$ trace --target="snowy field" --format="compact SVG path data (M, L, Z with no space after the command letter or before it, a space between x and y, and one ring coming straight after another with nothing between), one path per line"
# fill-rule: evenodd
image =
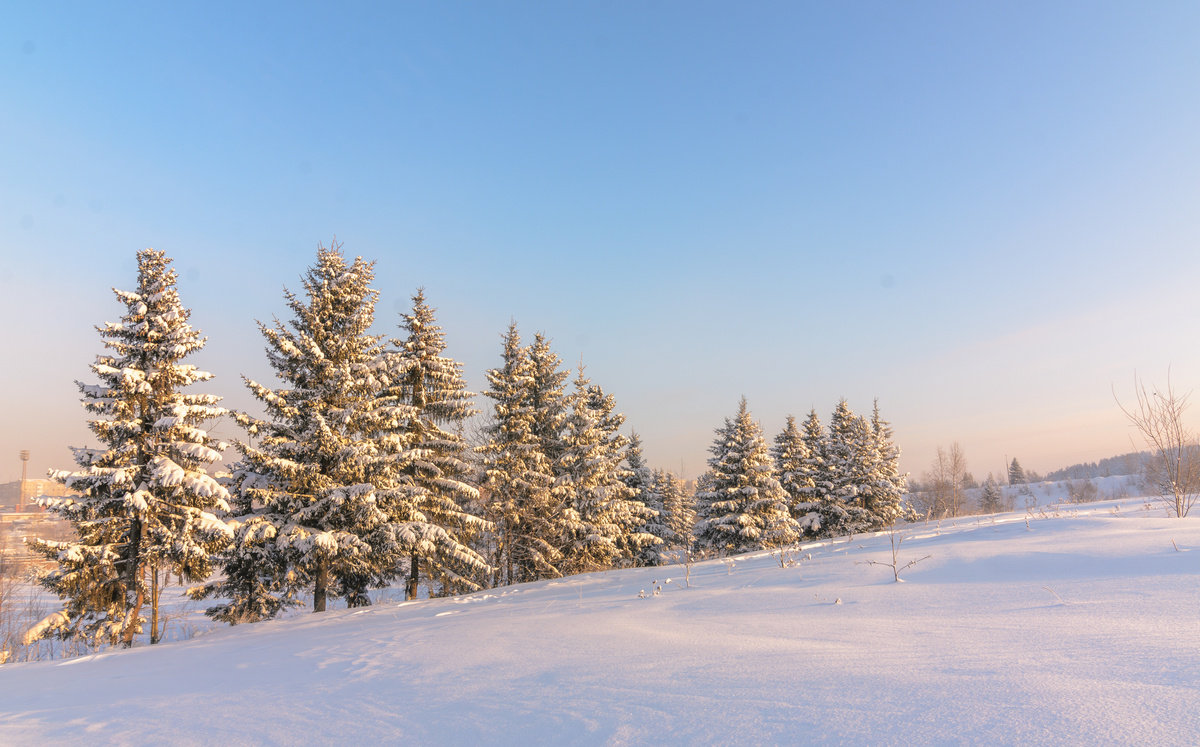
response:
M1200 520L1165 518L1161 505L1129 499L1034 511L1027 528L1025 512L907 527L899 554L901 564L929 555L893 583L891 569L864 561L892 561L887 534L804 545L790 566L768 552L694 565L687 589L682 566L603 573L489 591L452 599L399 602L246 626L203 629L190 640L69 660L0 666L0 743L9 744L79 743L174 744L1042 744L1194 745L1200 743Z

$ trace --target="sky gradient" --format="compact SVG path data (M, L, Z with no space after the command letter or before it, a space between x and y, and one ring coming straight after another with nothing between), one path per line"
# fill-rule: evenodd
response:
M282 287L296 289L320 242L342 241L346 253L377 260L378 330L389 333L422 285L475 392L500 358L500 335L514 318L527 339L542 330L568 365L583 361L643 437L650 465L699 474L715 429L745 395L770 436L814 406L825 421L841 396L863 413L876 397L895 430L905 469L919 476L939 446L958 440L978 478L1014 457L1039 472L1131 450L1130 434L1112 394L1131 398L1133 373L1186 390L1200 382L1200 347L1196 343L1200 175L1200 5L1193 3L704 3L512 3L330 3L20 4L0 10L0 248L0 305L9 364L1 368L0 482L19 477L18 449L32 449L31 476L72 464L65 444L91 445L76 388L101 346L93 326L122 313L109 289L135 286L135 251L153 245L176 260L181 298L211 342L195 362L218 376L209 387L237 408L253 407L239 376L270 377L255 321L285 315Z

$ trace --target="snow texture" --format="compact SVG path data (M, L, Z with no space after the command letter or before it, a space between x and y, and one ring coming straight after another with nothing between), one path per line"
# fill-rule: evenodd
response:
M257 744L290 743L520 744L1126 744L1191 745L1200 742L1200 648L1195 614L1200 605L1200 521L1165 518L1159 505L1128 499L1036 511L1026 527L1025 512L906 526L899 560L932 555L893 583L891 570L861 562L892 559L887 533L802 544L791 567L764 551L695 565L685 589L683 567L640 568L576 576L440 599L386 604L209 631L191 640L61 661L8 665L0 669L0 742L10 744L79 743Z

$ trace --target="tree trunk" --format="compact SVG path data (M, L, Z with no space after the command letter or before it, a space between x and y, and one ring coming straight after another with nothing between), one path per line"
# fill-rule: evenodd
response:
M419 557L415 552L411 555L410 562L410 569L406 592L406 600L415 600L417 597L419 577Z
M152 610L151 619L151 632L150 642L152 645L158 643L160 639L159 630L159 600L160 596L159 575L159 571L156 563L152 566L151 605Z
M329 577L328 561L323 559L318 562L315 576L313 608L313 612L326 612L327 592Z
M126 601L131 590L137 590L132 610L127 610L125 628L122 632L122 646L128 648L132 646L137 620L140 613L140 609L144 602L144 596L140 577L143 571L140 561L140 549L142 528L140 519L132 518L130 526L127 561L128 567L126 582Z

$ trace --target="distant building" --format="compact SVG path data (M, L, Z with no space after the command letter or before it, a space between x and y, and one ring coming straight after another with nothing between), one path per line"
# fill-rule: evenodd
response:
M23 484L20 480L7 483L0 484L0 511L35 512L43 510L35 503L40 496L63 496L69 493L63 484L47 479L26 479Z

